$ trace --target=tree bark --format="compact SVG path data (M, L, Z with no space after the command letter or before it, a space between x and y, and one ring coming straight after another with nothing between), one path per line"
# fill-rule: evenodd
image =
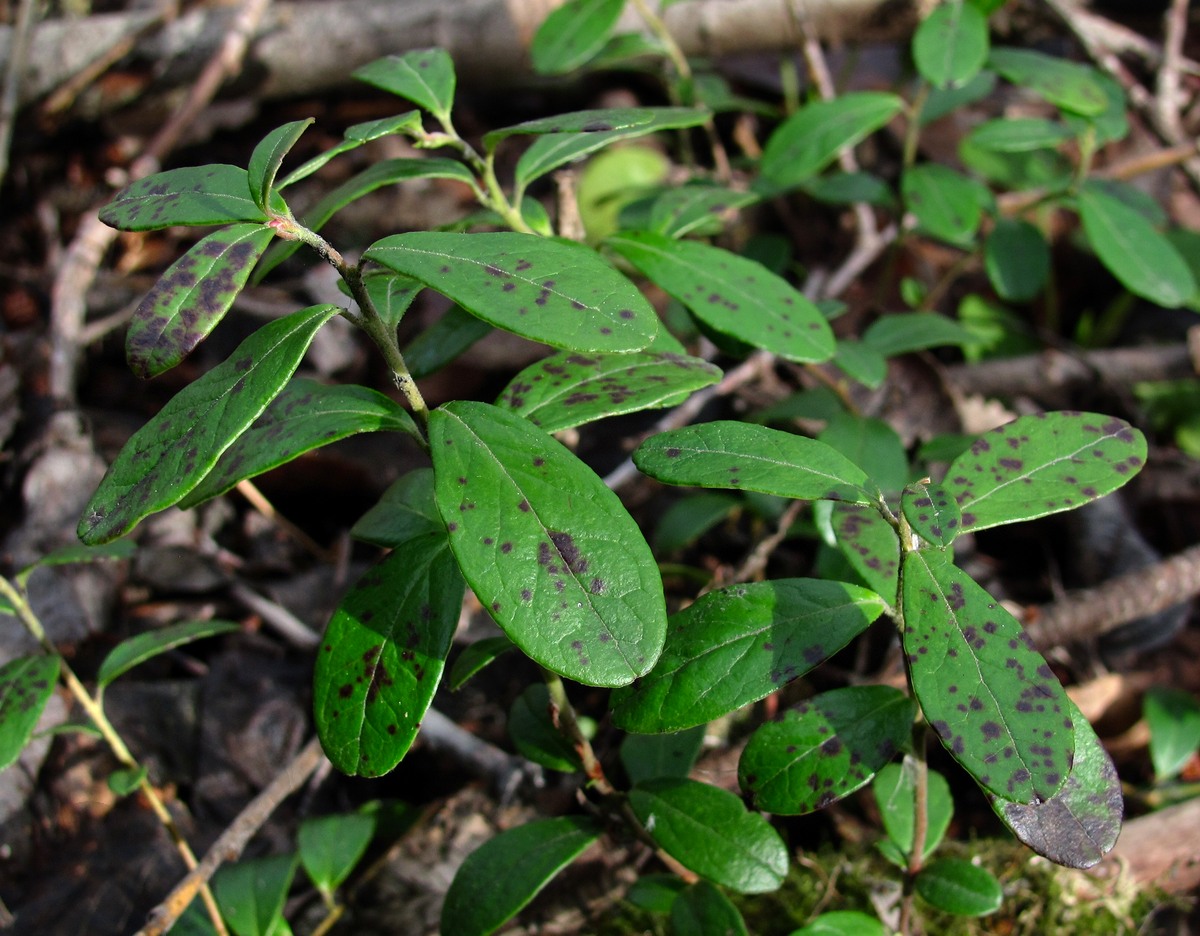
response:
M262 26L246 65L254 96L262 100L329 91L348 84L352 70L384 55L433 46L445 48L453 56L461 80L472 86L505 87L530 76L528 46L539 24L562 0L313 0L309 2L276 2ZM798 47L798 18L816 35L832 42L881 40L909 35L928 0L692 0L669 7L664 18L687 55L711 57ZM29 55L30 67L22 79L21 100L24 105L41 98L104 54L109 47L142 31L155 20L153 12L138 12L44 21L37 28ZM137 40L131 57L164 69L157 81L161 87L185 85L196 76L228 29L234 8L216 5L196 9ZM11 54L12 30L0 27L0 68ZM619 26L625 31L645 28L630 8Z

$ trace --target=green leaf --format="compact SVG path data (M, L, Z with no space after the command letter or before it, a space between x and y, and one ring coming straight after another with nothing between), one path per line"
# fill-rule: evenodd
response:
M887 931L877 919L859 911L831 911L818 916L811 923L800 929L793 932L790 936L887 936Z
M985 267L989 280L1001 298L1015 302L1028 302L1042 290L1049 278L1051 260L1049 247L1040 230L1028 222L1016 219L1000 218L987 238L984 248Z
M98 686L104 687L129 670L157 656L194 641L240 630L240 625L236 622L226 620L213 619L189 621L154 629L134 636L123 641L108 653L98 669L96 678Z
M1043 118L1018 118L1006 117L987 121L976 126L969 134L970 145L980 149L1004 153L1025 152L1042 149L1052 149L1075 135L1067 125Z
M891 602L895 600L899 585L900 546L897 533L875 508L851 504L840 503L833 505L832 524L837 545L850 564L868 586Z
M903 513L914 532L933 545L941 547L949 546L956 537L961 521L961 512L953 496L943 485L926 481L913 484L903 491L901 503Z
M972 5L961 0L952 0L938 6L920 23L913 40L912 52L915 64L922 77L938 88L961 87L977 75L987 59L989 46L987 17Z
M514 175L517 187L522 191L534 180L566 164L580 159L617 141L633 139L664 130L686 128L704 123L712 115L704 108L665 107L634 109L641 115L638 121L612 130L583 132L547 133L534 140L518 160Z
M722 375L720 369L702 359L669 353L602 354L590 355L561 352L534 363L515 376L497 400L498 405L522 416L547 432L555 432L599 419L656 407L675 405L695 390L718 382Z
M1169 240L1152 226L1141 214L1100 187L1085 182L1077 198L1084 231L1097 256L1121 283L1131 292L1166 308L1175 308L1186 304L1196 293L1197 285L1187 264Z
M967 452L952 461L942 485L953 495L962 512L961 531L974 531L1073 509L1118 489L1140 470L1146 458L1146 442L1141 432L1119 418L1080 412L1058 412L1027 415L978 437Z
M964 859L944 858L932 862L919 873L915 882L916 892L924 899L942 911L956 915L974 917L988 915L999 909L1003 900L1003 891L999 882L991 872Z
M541 665L588 686L622 686L648 671L659 657L666 629L665 603L656 563L638 528L617 497L575 455L521 417L481 403L457 400L430 413L430 446L435 469L437 505L450 533L450 543L469 585L500 626L523 651Z
M716 488L732 488L800 499L827 499L869 504L875 498L867 491L868 479L863 471L830 446L806 437L766 427L733 421L715 421L660 433L646 440L634 453L634 461L639 470L663 483Z
M116 195L99 213L100 220L114 228L133 231L155 230L177 225L214 225L238 222L266 222L269 216L251 198L247 171L233 165L215 164L206 166L181 168L155 174L134 182Z
M1099 74L1095 69L1032 50L1000 47L991 49L987 66L1012 83L1026 88L1062 110L1085 116L1097 116L1108 108L1108 97L1097 79Z
M628 794L629 803L646 832L669 854L687 868L707 879L741 893L762 893L776 890L787 876L788 850L777 833L760 813L749 812L736 795L720 788L683 778L659 778L636 785Z
M999 187L1016 191L1044 189L1047 193L1064 191L1072 184L1075 171L1070 161L1057 150L1046 149L1018 152L1002 152L978 148L968 135L959 142L959 157L966 169Z
M446 295L475 316L512 333L557 347L577 351L638 351L650 343L659 327L654 311L633 284L584 245L509 232L473 234L414 232L387 237L374 243L363 257L420 281Z
M633 784L660 777L687 777L703 745L705 730L703 725L679 732L656 734L627 734L621 744L619 755L629 781Z
M419 535L396 546L390 554L363 576L343 599L326 628L314 670L315 718L322 745L331 762L345 774L378 777L392 770L410 748L437 687L462 608L463 583L442 531Z
M977 183L944 165L932 163L924 163L907 168L901 180L901 191L906 207L917 219L919 231L953 245L966 248L971 246L982 219L982 210Z
M364 854L375 832L376 821L374 816L364 813L349 813L308 819L301 823L297 833L297 843L300 861L314 886L327 898L345 881Z
M1150 732L1150 752L1156 780L1161 782L1171 779L1179 773L1200 747L1200 704L1192 694L1186 691L1158 686L1147 690L1144 700L1144 713Z
M248 163L248 184L251 196L257 206L265 212L273 190L276 176L284 158L310 124L314 123L314 117L287 123L277 128L267 135L255 148Z
M609 700L614 723L625 730L646 733L677 731L705 723L762 698L821 663L866 629L884 608L883 600L867 589L839 582L811 579L780 579L725 588L707 593L691 605L671 617L663 654L654 669L636 683L613 693Z
M716 887L704 880L700 880L681 891L671 905L670 922L672 936L749 936L745 923L736 906Z
M235 864L224 864L213 878L214 895L226 923L237 936L277 936L288 931L282 914L285 900L299 861L295 855L279 855L239 861Z
M574 134L606 134L619 131L639 131L635 136L667 128L658 122L664 117L682 117L686 122L674 126L691 126L708 118L707 110L679 108L675 114L663 114L668 109L628 107L592 109L535 119L491 131L483 137L484 148L490 152L501 142L509 137L521 135Z
M28 742L55 687L59 672L59 660L57 656L43 654L13 659L0 667L0 771L15 762Z
M931 89L918 116L918 125L923 127L952 113L992 96L998 77L991 71L981 71L962 86Z
M137 544L132 540L122 539L96 546L87 546L80 544L72 544L56 549L40 558L21 571L16 578L19 584L23 587L33 569L45 566L67 565L71 564L121 560L131 558L137 550Z
M922 768L910 757L906 756L902 763L892 763L882 768L875 777L873 793L885 831L906 859L911 855L914 840L916 771ZM946 833L953 815L954 801L949 785L942 773L926 768L926 833L922 859L926 858L934 852Z
M917 705L901 691L885 685L848 687L823 693L787 711L783 720L764 724L753 733L741 756L738 769L740 787L753 799L756 809L782 815L799 815L823 808L864 786L908 741Z
M702 182L694 182L685 185L667 187L655 196L651 204L647 226L650 230L670 238L678 238L690 235L716 235L724 229L737 210L758 200L756 195Z
M668 914L677 896L688 886L675 874L644 874L637 878L625 894L625 899L634 906L647 912Z
M818 440L839 452L867 473L874 485L884 492L899 491L909 478L908 459L902 440L889 424L881 420L844 412L835 413L827 422L826 428L818 435Z
M449 121L456 87L456 78L452 58L443 48L411 50L403 55L390 55L359 68L351 74L354 78L406 99L430 112L443 124Z
M810 103L801 108L780 124L767 140L761 162L761 173L768 184L777 189L792 188L820 172L836 159L840 151L859 142L883 126L904 108L904 101L895 95L881 92L850 92L835 99Z
M581 763L578 752L564 734L555 726L550 713L551 703L548 689L544 683L533 683L526 688L509 709L507 725L508 733L519 753L527 759L544 767L561 772L571 773L581 770Z
M956 321L940 314L929 312L892 312L877 318L863 333L861 342L885 357L891 357L936 347L969 345L976 342L976 336Z
M574 70L585 64L603 48L625 5L625 0L568 0L545 17L534 36L529 49L534 72L545 75L563 74Z
M800 189L819 201L836 205L863 203L881 206L891 206L895 200L892 189L886 182L874 175L863 172L838 172L814 177L801 183Z
M668 555L688 545L726 518L741 502L736 496L720 493L702 492L694 495L688 495L671 504L655 524L652 537L652 547L657 555Z
M107 777L107 784L110 790L119 797L127 796L138 790L142 783L148 775L148 770L144 765L137 768L119 769L114 771Z
M334 305L316 305L268 323L244 341L228 359L183 389L128 441L114 461L86 507L77 532L82 542L91 545L107 542L125 534L144 517L177 503L201 481L224 451L249 427L290 379L319 328L340 310Z
M452 667L447 682L447 687L452 691L458 691L471 678L503 654L516 649L515 645L506 635L499 635L494 637L479 639L468 645L458 657Z
M389 486L376 505L360 518L351 529L351 535L360 540L387 548L393 548L409 540L427 533L443 530L444 526L434 504L434 482L432 469L420 468L404 474Z
M199 344L223 318L247 282L255 265L274 237L273 229L257 224L238 224L215 231L197 243L170 266L138 306L128 328L126 340L127 357L131 370L140 378L154 377L175 366Z
M879 352L859 341L851 338L842 338L837 341L834 362L846 375L872 389L878 389L886 379L888 366L887 361Z
M386 327L390 330L395 330L418 293L425 288L423 284L413 279L384 270L372 269L363 274L363 285L371 300L372 304Z
M1064 119L1078 137L1090 130L1095 136L1095 145L1097 149L1111 143L1124 139L1129 133L1128 111L1129 107L1124 88L1114 77L1101 72L1093 73L1093 79L1103 90L1107 99L1107 107L1103 113L1086 117L1070 113L1064 114Z
M919 550L907 554L902 568L903 642L911 684L926 718L949 752L986 790L1018 803L1044 802L1060 790L1069 775L1074 749L1074 735L1068 698L1046 661L1032 648L1018 621L941 551Z
M456 873L444 900L441 917L442 936L484 936L494 932L529 903L550 880L588 848L599 837L600 828L584 817L569 816L534 821L499 833L466 858Z
M377 391L354 385L327 385L305 378L294 378L258 419L224 454L215 466L178 505L185 510L233 488L242 480L256 476L288 462L308 452L358 433L395 430L420 439L420 433L410 415L400 405Z
M646 231L624 233L608 238L605 243L640 270L647 277L686 306L699 319L724 335L770 350L782 358L799 362L818 362L830 359L834 350L833 332L819 310L799 291L760 264L723 249L692 241L678 241Z
M1082 870L1096 865L1114 846L1120 831L1123 812L1123 798L1120 780L1113 762L1089 723L1076 706L1071 702L1071 714L1076 738L1075 757L1070 776L1061 791L1045 803L1025 805L990 796L993 809L1019 840L1039 854L1061 865Z
M448 179L460 181L475 190L476 184L474 177L464 165L451 159L427 157L423 158L395 158L375 163L330 191L303 213L305 226L313 231L320 231L338 211L373 191L386 186L419 179ZM255 281L260 281L269 272L304 246L300 241L286 241L277 245L260 266Z
M458 357L474 344L494 330L490 324L465 311L457 305L452 305L430 326L426 328L409 344L403 349L403 355L413 377L419 379L434 373Z
M419 111L410 111L404 114L365 122L348 127L343 134L344 138L342 142L321 153L302 164L275 185L275 190L281 190L313 174L338 156L374 140L399 133L421 130L421 120Z

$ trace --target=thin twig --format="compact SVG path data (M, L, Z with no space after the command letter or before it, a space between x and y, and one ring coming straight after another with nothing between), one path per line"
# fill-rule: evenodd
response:
M1164 15L1163 61L1157 76L1157 91L1156 95L1159 118L1164 128L1174 137L1183 138L1184 132L1181 117L1184 101L1181 93L1180 78L1183 46L1186 33L1189 4L1190 0L1173 0Z
M314 737L288 765L249 803L215 842L194 870L182 879L165 899L151 912L149 921L135 936L162 936L186 910L202 885L207 883L224 862L237 860L250 839L289 795L299 788L320 764L324 756L318 739Z
M19 90L21 79L25 71L34 23L38 17L38 0L20 0L13 31L8 64L4 77L4 84L0 96L0 184L7 174L13 129L19 107Z

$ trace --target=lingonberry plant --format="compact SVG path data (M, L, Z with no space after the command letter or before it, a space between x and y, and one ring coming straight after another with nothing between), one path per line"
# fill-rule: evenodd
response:
M741 582L707 592L669 616L656 555L619 497L554 434L618 414L676 405L722 377L714 363L688 354L638 288L652 282L730 357L758 350L801 366L832 365L838 380L881 385L889 356L944 345L984 347L985 335L927 310L884 316L857 337L833 335L837 303L813 303L770 261L721 246L723 229L740 208L802 192L825 202L897 208L910 236L931 237L978 257L999 297L1023 302L1047 287L1048 246L1030 211L1076 212L1093 250L1131 292L1173 306L1196 293L1188 266L1156 226L1155 210L1126 185L1089 177L1093 153L1125 132L1121 90L1091 69L1029 51L989 47L986 1L941 4L921 25L912 47L919 78L910 97L861 91L804 104L779 122L746 175L731 176L718 143L710 171L691 163L691 179L632 191L594 245L570 239L530 191L550 173L625 141L668 133L717 142L712 114L745 106L714 75L692 71L642 0L634 3L656 28L654 41L611 35L625 0L569 0L548 19L534 42L534 63L546 73L657 58L669 64L672 106L585 110L488 131L478 151L454 128L454 65L436 48L382 59L355 74L418 109L348 129L343 142L281 177L282 163L311 120L284 124L259 143L247 164L174 169L129 185L101 213L107 224L135 232L181 225L219 226L170 267L142 303L128 331L129 366L149 378L176 365L217 326L253 273L261 277L304 245L336 268L351 303L314 305L262 326L221 363L182 391L124 445L78 525L84 544L108 544L167 506L192 507L297 456L355 433L389 431L428 454L430 465L403 476L353 531L388 552L349 592L329 623L314 664L315 721L328 758L346 774L381 776L406 756L442 678L467 585L505 635L468 648L448 678L457 687L505 652L525 653L546 675L515 707L509 726L519 750L552 769L583 772L592 795L587 814L544 818L500 834L465 861L445 900L444 933L492 933L597 838L621 828L652 846L682 882L670 911L680 933L696 918L745 928L722 889L754 894L778 888L788 872L789 848L766 816L817 811L873 782L888 836L882 847L918 894L953 912L987 913L1000 902L995 879L966 861L926 861L947 829L949 798L925 763L926 726L989 797L998 816L1033 850L1069 867L1089 867L1113 846L1121 821L1120 785L1101 743L1011 614L953 561L957 536L1073 509L1118 489L1142 467L1147 445L1137 428L1109 415L1061 411L1024 416L966 444L939 473L911 466L894 430L849 410L833 414L821 440L749 422L717 420L654 433L634 453L637 469L664 484L737 492L704 508L710 520L750 493L805 503L852 582L820 577ZM882 615L895 623L909 690L860 684L822 693L754 731L739 761L738 780L746 798L686 776L699 749L698 727L766 697L847 646ZM434 177L467 185L483 210L460 230L400 232L375 242L353 263L319 233L335 212L378 187ZM495 327L553 349L515 377L494 402L461 399L428 408L418 380ZM925 122L988 95L1001 77L1052 104L1058 117L985 122L962 142L967 174L916 158ZM339 314L362 330L380 353L408 407L375 390L293 377L319 329ZM393 133L452 156L387 159L352 177L297 219L286 190L344 152ZM610 689L611 723L625 732L621 772L599 761L571 706L564 680ZM829 169L846 149L903 119L904 160L896 180ZM428 287L450 298L453 310L405 349L396 328L417 293ZM508 184L496 174L499 149L526 141ZM1012 196L1002 212L994 188Z

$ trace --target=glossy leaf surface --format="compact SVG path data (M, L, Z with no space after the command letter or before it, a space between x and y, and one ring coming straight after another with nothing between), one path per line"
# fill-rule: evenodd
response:
M387 548L392 548L419 535L445 529L434 501L434 482L432 469L420 468L404 474L389 486L376 505L360 518L351 529L351 535L360 540Z
M1075 758L1071 773L1061 791L1043 804L1021 804L995 797L990 797L993 809L1019 840L1039 854L1063 866L1079 869L1093 868L1114 846L1120 831L1124 805L1120 780L1113 762L1089 723L1076 706L1071 702L1071 715L1075 732Z
M668 853L684 866L713 882L743 893L761 893L774 890L781 885L787 873L788 853L783 841L762 815L748 811L736 795L711 785L683 778L660 778L637 785L629 792L629 803L646 832Z
M693 391L718 382L722 375L719 368L699 358L667 353L600 354L558 353L534 363L517 375L499 397L496 404L522 416L547 432L555 432L606 417L674 404Z
M904 101L895 95L879 92L850 92L832 100L809 103L788 118L772 133L765 146L761 163L761 172L768 183L777 188L793 187L821 171L836 159L839 152L845 147L854 145L884 125L903 109Z
M251 196L260 209L266 211L269 198L274 187L276 176L284 158L298 140L308 126L314 122L314 118L307 118L282 125L271 132L254 148L248 163L248 184Z
M657 315L633 284L586 246L519 233L460 234L433 232L414 232L382 238L369 248L363 257L420 281L454 300L472 315L515 334L561 348L579 351L638 351L650 343L658 329Z
M645 441L634 453L634 462L642 472L664 483L715 488L732 488L800 499L826 499L865 503L873 501L866 487L870 482L863 471L830 446L809 438L766 427L732 421L715 421L660 433Z
M915 703L902 692L885 685L849 687L825 692L785 712L784 719L759 726L742 752L738 769L739 783L759 810L782 815L799 815L823 808L866 785L880 768L887 764L908 740L916 710Z
M606 243L656 284L680 301L699 319L720 333L757 347L768 348L780 357L799 362L819 362L831 358L835 345L831 329L819 310L789 283L760 264L723 249L692 241L678 241L650 232L631 232L610 237Z
M813 579L782 579L734 586L710 592L670 618L666 643L656 668L633 685L613 693L610 700L614 723L626 730L646 733L676 731L705 723L762 698L821 663L864 630L884 610L881 598L867 589L843 583Z
M59 658L48 654L15 658L0 667L0 771L15 762L28 742L55 687L59 672Z
M1003 898L1003 891L999 882L991 872L964 859L942 858L931 863L918 874L915 883L916 892L933 906L948 913L963 916L983 916L994 912L1000 908Z
M962 513L961 530L979 530L1072 509L1110 493L1125 484L1145 464L1146 442L1140 431L1118 418L1082 412L1057 412L1025 416L982 435L950 465L942 485L954 497Z
M822 914L807 925L793 932L790 936L887 936L888 932L877 919L859 911L832 911Z
M1018 803L1045 802L1062 788L1070 771L1075 744L1069 699L1044 659L1032 648L1018 622L967 574L956 568L945 554L934 549L909 552L903 563L902 594L904 621L902 640L912 687L926 718L952 756L988 791Z
M1049 277L1051 261L1049 246L1038 228L1026 221L1008 218L999 218L984 244L984 263L989 280L1001 298L1014 302L1026 302L1038 294L1045 285Z
M349 384L327 385L305 378L296 378L280 393L259 418L224 454L216 465L180 503L181 507L188 508L230 490L242 480L254 477L288 462L308 452L358 433L395 430L419 438L419 431L408 412L388 397L368 388Z
M594 134L630 131L652 132L665 127L658 123L664 115L659 108L628 107L591 109L535 119L497 129L485 134L483 140L486 150L493 150L500 142L513 136L526 135L542 136L549 134ZM708 112L695 109L679 109L689 111L690 115L679 114L687 119L700 118L697 122L703 122ZM690 122L677 126L689 126Z
M494 932L531 901L543 887L599 837L601 829L586 818L571 816L537 820L499 833L466 858L456 874L443 903L441 925L442 936L484 936Z
M686 128L703 123L711 114L703 108L655 107L638 109L641 115L637 121L613 130L589 132L547 133L533 141L518 161L515 171L516 184L523 189L532 181L560 167L606 147L619 140L633 139L664 130Z
M914 62L921 76L938 88L962 86L977 75L986 61L989 45L987 19L971 2L953 1L937 6L922 22L915 33L912 48Z
M626 0L567 0L545 18L535 34L529 50L533 68L538 74L562 74L573 70L587 63L604 46L624 7Z
M181 622L144 632L122 641L107 654L97 672L96 681L100 687L106 686L121 675L144 662L157 656L197 640L240 630L240 625L233 621L213 619Z
M1095 70L1059 57L1027 49L1013 48L992 48L988 58L988 66L1010 82L1028 89L1063 110L1086 116L1095 116L1104 112L1108 104L1107 95L1097 79L1098 74Z
M665 604L657 565L638 527L615 495L575 455L521 417L482 403L456 401L431 412L429 429L438 507L450 533L450 543L469 585L499 625L525 653L544 666L588 686L620 686L647 672L659 657L666 629Z
M1089 242L1103 263L1129 291L1166 308L1175 308L1183 305L1195 295L1197 286L1188 265L1168 239L1162 234L1139 212L1100 187L1086 184L1079 191L1078 204L1084 230Z
M833 506L832 527L839 547L851 565L871 588L891 602L895 601L899 585L900 546L897 533L878 511L870 507L840 503Z
M569 773L582 769L578 753L567 738L555 725L551 717L549 692L545 684L538 682L528 686L515 701L509 711L507 725L509 735L520 754L530 761L553 770Z
M444 123L448 118L453 105L456 83L453 61L445 50L437 48L410 51L402 55L392 55L372 62L354 71L353 77L410 101L427 110Z
M705 731L703 726L698 726L679 732L656 734L627 734L620 745L620 759L630 783L635 784L660 777L687 777L702 747Z
M220 229L201 240L170 266L138 306L130 323L126 337L127 360L132 371L139 377L153 377L175 366L200 343L223 318L247 282L255 265L274 237L273 229L256 224L239 224Z
M467 646L454 662L447 680L447 687L453 692L461 688L475 675L503 654L516 649L515 645L505 634L492 637L484 638L473 642Z
M275 186L277 190L282 189L312 175L338 156L376 139L410 130L419 130L422 124L419 111L411 111L404 114L368 121L350 126L345 130L343 141L313 157L291 172L283 179L278 181Z
M901 501L901 508L912 530L934 546L944 547L950 545L956 537L961 525L961 513L953 496L942 484L918 482L904 491Z
M247 171L233 165L213 164L207 166L179 168L155 174L135 182L119 192L110 203L100 210L100 220L117 229L135 231L154 230L177 225L213 225L240 222L267 222L268 216L251 197Z
M907 859L913 849L915 823L915 772L921 769L911 757L905 757L902 763L892 763L882 768L875 777L873 793L887 835ZM925 845L922 857L927 858L939 845L949 826L954 810L953 796L944 775L926 767L926 820Z
M331 762L344 773L371 777L383 775L396 766L411 746L440 679L462 607L463 583L442 531L420 535L401 544L359 580L342 601L326 628L314 669L315 718L322 745Z
M183 389L128 441L119 453L87 505L78 528L79 539L88 544L103 543L123 535L144 517L178 502L206 475L223 452L252 424L290 379L319 328L340 309L333 305L317 305L270 322L248 338L225 361Z
M671 905L670 922L672 936L750 936L739 910L718 888L704 880L700 880L681 891Z

